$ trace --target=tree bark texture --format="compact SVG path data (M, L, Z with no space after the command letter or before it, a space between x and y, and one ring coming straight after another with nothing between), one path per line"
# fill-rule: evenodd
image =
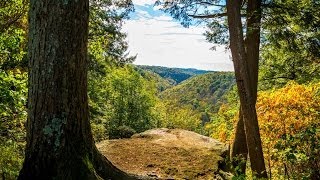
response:
M88 32L89 0L30 0L29 25L29 40L28 49L29 71L28 113L27 126L27 141L24 164L18 179L102 179L138 179L137 177L128 174L121 171L114 166L104 156L100 154L95 146L91 131L89 119L87 89L87 52Z
M250 81L252 86L251 87L252 95L254 100L254 104L256 104L257 96L258 75L259 55L260 37L261 13L262 15L261 8L261 0L248 0L247 11L246 9L247 18L246 22L247 28L246 38L244 42L245 42L245 50L248 66ZM243 114L240 106L239 116L239 120L237 124L236 130L235 139L233 143L233 147L231 157L234 167L239 166L237 174L245 174L246 168L246 163L248 151L247 149L244 126L243 118Z
M247 145L248 150L252 169L256 177L261 178L267 178L262 149L258 123L256 111L255 106L255 101L256 97L253 92L254 87L251 82L250 73L250 65L248 61L245 46L243 35L243 30L240 11L241 7L241 1L233 0L227 0L227 9L228 21L230 37L230 44L233 60L237 84L241 107L241 111L243 114L243 118L245 130Z
M235 137L234 141L233 142L231 154L231 160L233 169L233 173L237 176L244 175L246 171L246 165L248 154L247 144L245 131L244 128L243 114L240 106L239 111L239 118L236 126Z

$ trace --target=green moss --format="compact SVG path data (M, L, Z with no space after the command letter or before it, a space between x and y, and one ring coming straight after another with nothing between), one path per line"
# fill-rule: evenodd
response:
M91 171L95 171L94 167L91 161L92 160L90 160L88 155L84 156L82 160L83 160L83 164L84 163L86 167L89 167L87 168Z

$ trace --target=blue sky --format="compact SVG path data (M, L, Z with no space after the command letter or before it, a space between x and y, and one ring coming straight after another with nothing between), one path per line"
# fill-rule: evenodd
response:
M170 67L192 68L221 71L233 71L233 66L230 57L230 52L226 52L225 47L217 47L216 51L209 50L214 44L207 43L203 34L205 31L205 27L201 26L192 26L188 28L182 27L178 22L174 20L168 15L158 10L158 7L153 7L154 0L133 0L135 7L135 12L130 15L131 18L125 22L123 30L128 34L129 50L131 55L137 55L137 60L133 63L143 65L154 65Z

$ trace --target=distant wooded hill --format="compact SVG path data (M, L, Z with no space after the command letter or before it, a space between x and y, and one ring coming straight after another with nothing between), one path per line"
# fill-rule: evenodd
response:
M217 108L217 103L221 103L222 98L235 84L235 80L233 72L216 72L203 70L191 69L176 68L172 68L157 66L143 66L139 65L136 69L144 78L150 81L154 81L158 89L160 98L167 101L174 101L181 105L189 105L198 110L203 111L208 108L212 110Z
M230 91L235 84L235 79L233 73L229 72L212 72L204 74L198 75L186 80L175 86L164 91L160 94L160 98L164 101L169 101L171 105L176 106L186 106L194 111L199 112L210 112L212 113L217 111L224 100L224 96Z
M170 68L155 66L137 66L136 69L144 78L151 82L154 82L158 90L158 95L165 111L166 117L173 127L183 128L187 128L191 125L189 122L187 127L176 125L179 124L187 119L195 123L192 130L194 130L198 127L196 124L197 122L203 124L210 121L210 117L218 111L220 107L226 100L227 95L235 84L234 74L231 72L216 72L192 69ZM171 123L179 120L179 123Z
M170 83L174 85L178 84L187 79L193 76L198 75L204 74L212 71L201 70L189 68L172 68L157 66L152 66L138 65L137 67L139 68L150 72L150 71L157 74L163 78L167 79Z
M169 100L176 100L181 104L185 105L189 104L194 106L196 110L202 102L208 104L215 105L223 96L225 94L230 90L235 83L235 79L233 73L227 72L212 72L204 74L195 76L188 79L180 84L176 85L176 86L166 90L160 94L161 98Z

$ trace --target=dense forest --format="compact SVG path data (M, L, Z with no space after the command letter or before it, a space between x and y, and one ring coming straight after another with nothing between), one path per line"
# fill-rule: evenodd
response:
M235 179L252 179L256 178L279 179L320 179L320 22L320 2L315 0L225 1L160 0L155 3L162 6L161 10L169 14L185 26L189 26L195 23L204 23L208 30L204 35L209 42L227 45L231 50L236 72L221 72L156 66L134 65L135 57L127 54L126 34L122 32L123 22L135 8L132 2L112 0L46 1L9 0L0 2L0 179L100 179L140 179L116 168L96 150L94 143L109 139L129 138L133 135L154 128L185 129L214 138L230 146L230 155L226 160Z
M209 71L194 69L188 68L190 69L176 68L169 68L158 66L147 66L139 65L141 66L137 66L141 69L153 72L159 75L163 78L167 79L176 85L185 80L195 75L198 75L203 74L209 72Z

